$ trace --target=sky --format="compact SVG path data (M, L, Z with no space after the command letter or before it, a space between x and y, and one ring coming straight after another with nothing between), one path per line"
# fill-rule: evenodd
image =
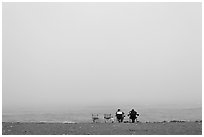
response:
M71 107L96 105L124 105L124 104L145 106L146 105L155 105L201 107L202 103L202 62L201 58L202 40L202 26L201 3L3 3L2 6L2 44L2 101L3 113L6 109L25 108L37 108L37 109L50 107L55 108L64 106Z

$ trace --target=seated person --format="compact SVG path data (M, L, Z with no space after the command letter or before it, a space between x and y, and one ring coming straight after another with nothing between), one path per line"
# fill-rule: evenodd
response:
M118 111L116 113L116 117L119 123L122 122L123 122L124 116L124 112L122 112L119 108Z
M135 123L135 118L136 120L138 115L139 117L139 115L133 108L129 113L128 115L129 117L132 121L132 123Z

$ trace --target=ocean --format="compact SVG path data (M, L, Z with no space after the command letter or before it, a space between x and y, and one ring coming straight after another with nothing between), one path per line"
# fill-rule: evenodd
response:
M92 122L92 114L98 114L99 118L99 122L104 122L104 117L103 119L104 114L111 114L115 117L115 113L117 109L118 108L106 107L91 107L87 108L71 109L53 111L49 110L50 111L30 111L25 110L23 111L15 111L5 112L3 111L2 117L2 121L5 122L53 122L61 123L65 122L70 123L83 123ZM141 115L137 119L141 122L158 122L165 121L178 120L191 121L202 120L202 108L192 108L176 109L170 108L172 109L160 108L143 108L145 109L140 108L135 110ZM129 120L128 116L127 115L130 110L128 109L122 109L125 113L126 116L124 120Z

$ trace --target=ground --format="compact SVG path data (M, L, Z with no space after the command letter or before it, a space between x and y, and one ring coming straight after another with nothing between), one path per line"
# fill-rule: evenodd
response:
M165 122L143 123L78 123L74 124L74 123L70 124L56 123L7 123L3 122L2 125L2 134L5 135L9 134L10 135L22 135L26 134L39 135L61 135L65 134L78 135L133 135L131 134L138 135L201 135L202 133L202 122L200 121L198 122Z

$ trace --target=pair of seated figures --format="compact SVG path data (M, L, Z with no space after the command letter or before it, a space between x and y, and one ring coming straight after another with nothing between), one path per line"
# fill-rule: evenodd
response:
M132 109L127 116L129 116L129 119L133 122L131 123L135 123L135 119L137 122L137 116L139 116L139 114L133 109ZM119 108L118 111L116 113L116 117L119 123L122 122L123 122L125 116L124 112L122 112Z

